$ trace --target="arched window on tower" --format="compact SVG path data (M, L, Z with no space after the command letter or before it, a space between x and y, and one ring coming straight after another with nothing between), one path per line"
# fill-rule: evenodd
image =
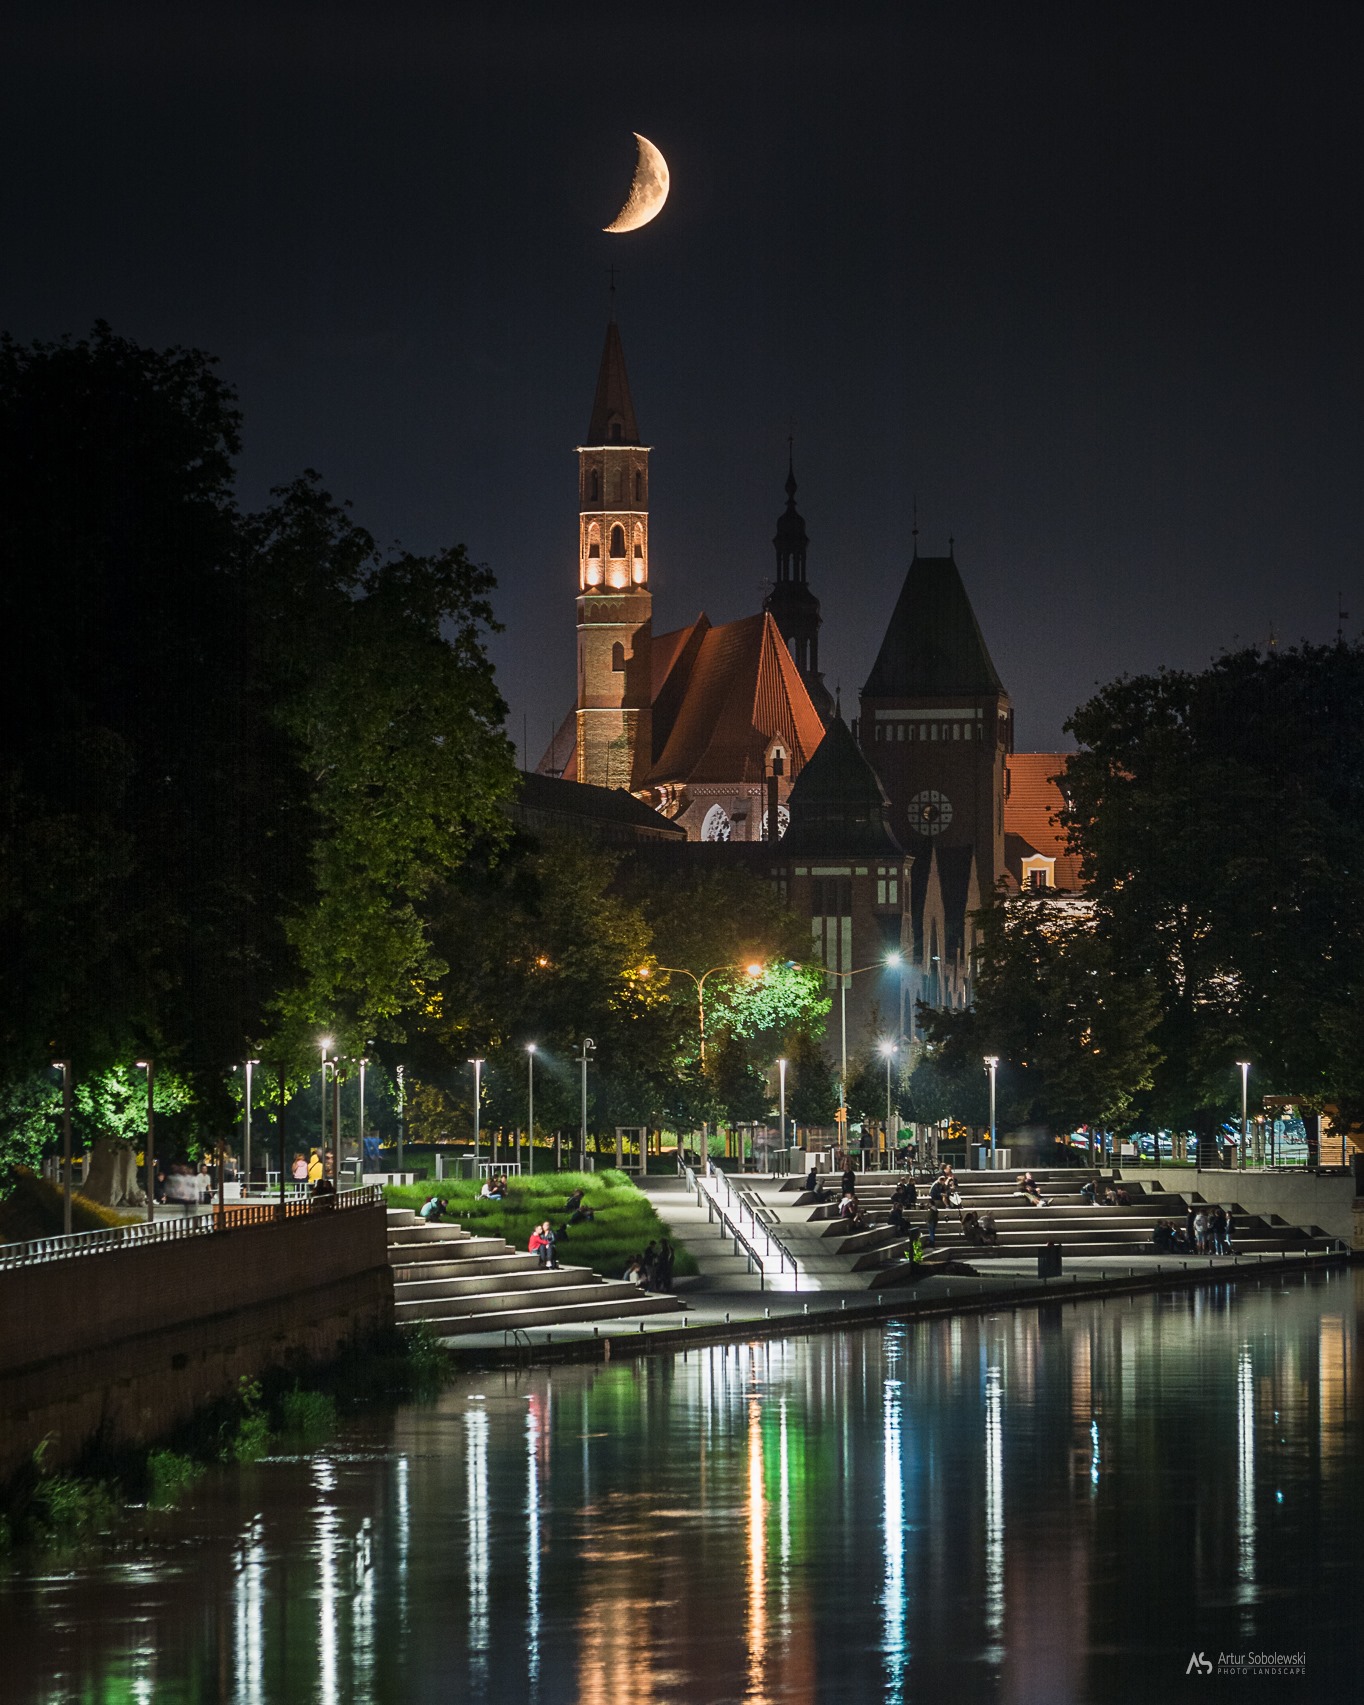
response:
M625 668L625 650L622 642L616 641L612 647L612 672L623 672Z
M636 469L634 477L634 492L636 505L642 504L643 500L643 479L641 470Z
M609 555L614 559L624 558L626 554L626 539L623 527L619 524L614 524L610 534Z
M600 501L600 475L598 470L594 468L590 471L588 496L589 502L596 503Z

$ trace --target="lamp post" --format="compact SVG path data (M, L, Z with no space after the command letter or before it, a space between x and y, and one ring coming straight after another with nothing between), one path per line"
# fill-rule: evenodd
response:
M363 1056L358 1060L359 1072L358 1091L359 1095L358 1114L357 1186L363 1184L364 1171L365 1077L368 1058Z
M67 1060L55 1060L52 1066L62 1072L63 1115L63 1229L65 1236L72 1233L72 1191L71 1186L72 1150L71 1105L72 1099L71 1062Z
M779 1073L780 1138L782 1150L787 1149L786 1134L786 1085L787 1061L784 1057L777 1061Z
M889 1150L889 1138L892 1116L892 1060L896 1052L896 1043L887 1040L879 1043L879 1050L885 1059L886 1071L886 1110L883 1145L885 1152Z
M474 1149L475 1175L478 1168L481 1143L481 1070L484 1062L482 1058L475 1058L468 1061L474 1069Z
M252 1100L252 1069L261 1062L257 1059L249 1059L244 1062L245 1080L244 1130L243 1139L243 1195L249 1195L251 1176Z
M720 965L711 967L699 975L685 968L660 965L655 968L669 974L684 975L694 982L697 989L699 1048L701 1066L704 1071L706 1042L704 996L704 984L708 978L718 973L735 970L732 965ZM744 967L745 974L754 979L762 975L763 967L755 962ZM639 975L647 976L650 970L647 966Z
M581 1069L581 1114L580 1137L580 1170L586 1171L587 1109L587 1071L590 1054L595 1051L596 1043L589 1038L582 1041L579 1062Z
M153 1108L154 1062L149 1059L135 1062L136 1068L146 1072L146 1106L147 1136L145 1150L147 1209L148 1223L154 1219L155 1188L154 1113Z
M396 1075L398 1095L398 1169L400 1173L404 1170L405 1103L404 1067L400 1063L396 1069Z
M846 1147L848 1140L847 1073L847 1030L846 999L849 982L853 976L869 971L901 968L902 958L898 952L892 952L879 961L859 967L828 973L838 977L840 982L840 1045L839 1122L843 1128L843 1139Z
M989 1077L989 1116L990 1122L989 1159L991 1171L996 1167L996 1084L999 1061L998 1056L984 1056L984 1065Z
M537 1045L532 1042L526 1045L528 1060L528 1116L527 1120L528 1164L528 1174L533 1176L534 1160L534 1063ZM518 1136L517 1149L517 1161L519 1167L520 1159L520 1144Z
M320 1037L318 1044L321 1056L321 1113L319 1157L325 1167L325 1157L327 1150L327 1073L329 1062L328 1055L334 1039L330 1036Z
M1247 1060L1237 1062L1241 1072L1241 1114L1240 1137L1239 1170L1245 1170L1246 1162L1247 1129L1248 1121L1248 1075L1251 1062Z

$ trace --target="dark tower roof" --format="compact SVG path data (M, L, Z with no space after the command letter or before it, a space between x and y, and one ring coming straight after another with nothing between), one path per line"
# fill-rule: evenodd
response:
M790 825L781 843L783 853L815 853L837 851L845 855L902 856L903 850L886 823L890 804L886 791L840 714L834 714L818 747L793 784L788 800Z
M861 692L864 698L907 698L946 695L1003 693L1002 684L991 659L953 557L916 557L912 560L870 676Z
M777 559L777 577L779 582L794 580L804 582L806 578L806 553L808 546L808 537L804 521L796 508L795 497L797 486L793 469L793 460L788 459L788 475L785 485L787 500L784 512L779 516L773 541Z
M632 400L618 328L614 319L608 323L586 443L590 446L617 444L636 445L641 443Z

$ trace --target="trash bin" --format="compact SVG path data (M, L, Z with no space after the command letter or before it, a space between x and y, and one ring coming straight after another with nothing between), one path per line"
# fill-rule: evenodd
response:
M1038 1252L1038 1276L1043 1279L1062 1276L1062 1256L1061 1245L1055 1241L1046 1243Z

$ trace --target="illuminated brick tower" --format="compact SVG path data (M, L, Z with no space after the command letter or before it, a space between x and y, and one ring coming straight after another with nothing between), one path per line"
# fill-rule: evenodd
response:
M648 567L648 447L641 445L617 326L613 318L607 330L586 443L578 448L580 491L579 589L577 607L576 779L584 783L633 790L641 786L652 762L651 601Z

